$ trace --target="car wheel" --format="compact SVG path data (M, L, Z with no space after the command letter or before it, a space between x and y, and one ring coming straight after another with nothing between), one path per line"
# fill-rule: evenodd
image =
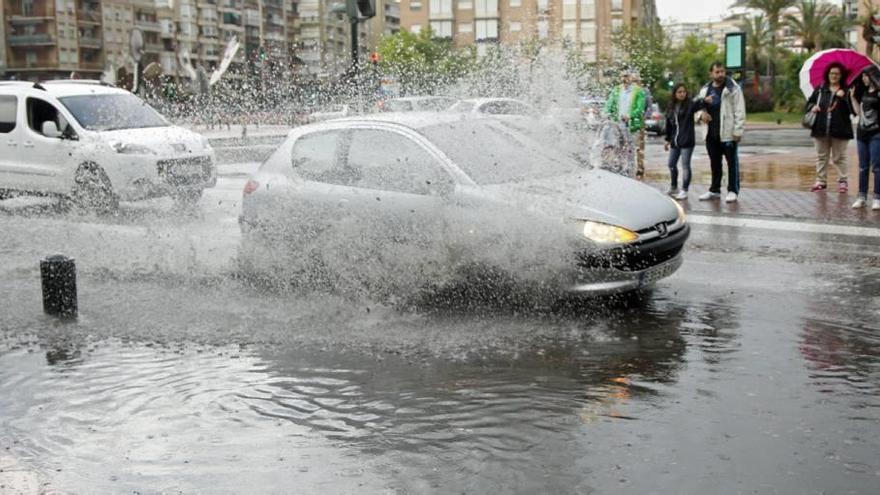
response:
M184 189L176 192L173 196L175 203L175 205L181 208L188 209L194 208L201 198L203 193L203 189Z
M85 164L77 170L74 180L74 186L71 198L74 206L83 210L99 213L110 213L115 211L119 205L118 197L113 191L110 181L103 169L94 164Z

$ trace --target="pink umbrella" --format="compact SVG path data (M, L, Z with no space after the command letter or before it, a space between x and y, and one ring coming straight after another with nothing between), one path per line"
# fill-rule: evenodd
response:
M838 64L843 67L847 75L845 83L848 87L858 78L862 70L871 65L876 65L869 57L851 49L828 49L816 53L809 58L802 67L799 74L799 85L806 98L809 98L815 88L825 83L825 75L829 67L834 64Z

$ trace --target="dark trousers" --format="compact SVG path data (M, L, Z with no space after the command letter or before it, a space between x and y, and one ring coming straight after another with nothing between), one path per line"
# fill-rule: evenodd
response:
M677 165L680 157L681 160L683 175L682 184L684 192L688 190L691 179L691 159L694 149L693 147L685 148L671 147L668 160L668 167L670 171L671 183L671 187L675 190L678 186L678 177L679 173Z
M714 193L720 193L721 181L723 171L722 166L722 159L726 160L728 167L728 180L727 185L728 191L739 194L740 183L739 174L738 149L738 143L734 141L721 141L716 137L709 135L706 140L706 148L710 159L711 175L711 184L709 190Z
M869 182L869 170L872 169L874 176L873 180L874 196L875 199L880 199L880 133L866 141L861 139L857 140L857 146L859 161L859 196L867 198Z

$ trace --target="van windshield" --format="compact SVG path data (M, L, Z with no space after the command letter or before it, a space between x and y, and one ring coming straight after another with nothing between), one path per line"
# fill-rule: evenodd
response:
M139 128L162 127L170 125L163 117L144 101L132 94L100 94L96 95L82 95L63 97L59 98L83 128L98 131Z

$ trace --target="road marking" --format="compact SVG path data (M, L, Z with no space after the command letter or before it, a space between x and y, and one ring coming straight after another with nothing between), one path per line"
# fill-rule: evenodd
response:
M843 235L880 238L880 228L814 223L795 221L770 220L750 218L741 218L701 215L688 215L687 219L691 224L707 225L730 226L740 228L754 228L781 231L823 234Z

